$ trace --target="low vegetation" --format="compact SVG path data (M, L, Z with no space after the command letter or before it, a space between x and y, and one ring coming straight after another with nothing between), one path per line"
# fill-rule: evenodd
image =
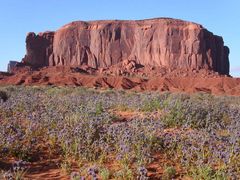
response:
M87 178L100 179L147 179L151 178L162 179L182 178L199 179L240 179L240 97L214 96L207 94L179 94L150 92L138 93L127 91L118 91L108 90L104 91L82 88L60 87L34 87L10 86L0 88L0 176L4 179L31 177L31 167L33 163L40 162L43 158L59 160L57 165L62 174L74 180ZM138 116L119 117L118 111L135 112Z

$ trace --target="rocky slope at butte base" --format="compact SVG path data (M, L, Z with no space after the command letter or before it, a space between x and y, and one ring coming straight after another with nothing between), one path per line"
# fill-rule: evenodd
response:
M146 20L128 21L109 20L107 21L93 21L87 22L81 21L73 22L64 26L55 32L33 33L28 34L26 40L26 54L21 63L11 68L11 74L0 73L0 85L64 85L106 88L129 89L141 91L167 91L204 92L217 94L240 95L240 79L229 77L229 49L224 44L222 37L213 34L198 24L175 19L165 18L159 18Z
M33 71L28 69L23 70L11 75L0 75L0 85L38 85L71 86L81 86L93 88L112 89L122 89L138 91L157 91L161 92L165 91L176 92L184 92L191 93L200 92L209 93L217 95L229 95L240 96L240 78L233 78L226 76L221 76L215 73L204 70L200 70L199 72L188 72L184 71L186 77L179 75L183 72L176 70L171 72L164 75L160 76L141 77L136 75L134 76L104 75L98 72L92 72L92 70L85 70L78 68L80 67L75 68L67 66L54 66L52 67L48 67L42 68L37 71Z

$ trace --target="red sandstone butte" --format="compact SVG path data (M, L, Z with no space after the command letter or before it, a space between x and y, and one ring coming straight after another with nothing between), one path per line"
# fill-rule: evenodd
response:
M79 21L73 22L64 26L55 32L45 32L37 35L34 33L29 33L26 39L27 53L22 62L38 68L46 66L54 66L58 65L75 66L85 65L96 69L107 68L111 66L127 60L132 61L143 66L159 67L163 67L167 69L174 69L178 68L192 70L206 69L227 75L229 74L229 49L224 44L222 37L213 34L200 25L195 23L175 19L165 18L159 18L155 19L130 21L113 20L99 21L88 21L90 22Z
M41 85L72 86L81 86L99 88L105 88L128 89L136 91L157 91L186 92L190 93L199 92L203 92L221 95L231 95L240 96L240 78L231 78L229 75L229 49L224 44L222 37L213 34L200 25L195 23L175 19L165 18L144 20L130 21L109 20L105 21L93 21L87 22L81 21L73 22L64 26L55 32L33 33L28 34L26 40L26 48L27 52L21 63L10 65L10 73L0 73L0 85Z

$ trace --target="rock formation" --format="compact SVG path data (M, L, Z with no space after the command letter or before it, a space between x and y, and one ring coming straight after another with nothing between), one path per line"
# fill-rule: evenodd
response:
M32 33L28 33L26 40L26 49L27 53L23 59L23 63L30 65L33 67L40 67L49 66L49 62L51 58L53 55L53 44L54 32L49 32L39 33L37 36L35 33L31 32Z
M212 70L224 74L229 74L229 59L228 61L229 49L224 44L222 37L217 36L207 30L198 24L169 18L160 18L156 19L129 21L110 20L106 21L93 21L87 22L81 21L73 22L64 26L55 32L49 32L41 33L37 35L33 33L29 33L26 39L27 53L22 62L36 67L63 65L75 66L84 65L97 69L102 68L106 68L124 61L130 61L143 66L162 67L171 69L182 68L195 70L203 69Z
M19 71L15 74L4 74L0 72L0 86L11 85L28 85L40 86L44 85L63 86L82 86L91 88L112 89L121 89L139 91L156 91L185 92L189 93L202 92L214 94L219 95L229 95L240 96L240 78L236 78L226 77L222 75L208 74L208 72L203 69L198 71L204 71L202 72L189 74L188 76L184 77L180 74L176 76L170 76L168 75L163 77L159 76L153 76L147 79L138 76L132 77L120 76L90 75L86 72L82 72L78 67L60 66L44 67L37 71L26 70Z
M13 72L13 70L19 62L17 61L9 61L7 69L8 74L9 73Z

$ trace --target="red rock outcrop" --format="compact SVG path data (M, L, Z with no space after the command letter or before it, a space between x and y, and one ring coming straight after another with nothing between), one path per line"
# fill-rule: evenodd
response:
M33 67L40 67L49 66L49 62L53 55L53 44L54 32L47 31L49 32L39 33L37 36L36 34L32 32L28 33L26 40L26 49L27 53L23 59L22 62Z
M55 32L48 32L37 35L33 33L28 34L26 41L27 47L27 54L22 61L35 67L62 65L68 65L73 66L86 65L93 68L106 68L124 61L130 61L135 63L131 65L138 64L143 66L162 67L169 69L183 68L186 69L203 69L212 70L224 74L229 74L229 62L228 58L229 50L224 44L222 37L214 35L199 24L168 18L159 18L156 19L129 21L110 20L106 21L91 21L87 22L81 21L73 22L64 26Z
M44 67L37 71L33 71L29 69L25 69L25 71L20 71L17 73L12 75L6 74L0 74L0 85L44 85L67 86L81 86L95 88L104 88L125 89L137 91L153 91L188 92L186 93L204 92L219 95L229 95L240 96L240 78L234 78L212 74L208 74L204 72L198 72L190 74L186 77L180 76L176 76L175 73L170 76L171 73L166 76L161 77L161 76L152 77L148 79L139 77L110 76L106 76L99 74L94 75L90 75L81 71L81 69L67 66L56 66L52 67Z

